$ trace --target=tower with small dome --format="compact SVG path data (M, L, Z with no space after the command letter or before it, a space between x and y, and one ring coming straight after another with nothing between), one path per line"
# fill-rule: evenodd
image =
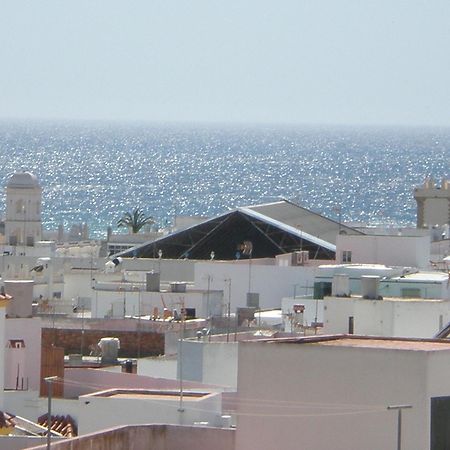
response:
M36 176L29 172L19 172L12 175L6 186L6 205L5 228L5 243L14 246L20 245L27 246L34 246L35 242L42 239L41 203L42 201L42 189Z

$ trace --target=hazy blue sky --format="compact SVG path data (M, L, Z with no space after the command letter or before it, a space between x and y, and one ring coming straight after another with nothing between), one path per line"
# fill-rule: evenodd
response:
M0 10L0 117L106 119L192 121L378 124L411 124L450 125L450 0L444 0L307 0L119 0L56 0L3 0Z

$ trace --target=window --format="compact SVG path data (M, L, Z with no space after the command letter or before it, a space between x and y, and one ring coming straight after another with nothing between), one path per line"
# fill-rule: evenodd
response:
M401 291L401 296L404 298L421 298L421 289L419 288L402 288Z
M342 262L345 263L351 263L352 259L352 252L347 250L342 252Z
M19 199L16 203L16 213L23 213L25 211L25 207L24 203L22 199Z

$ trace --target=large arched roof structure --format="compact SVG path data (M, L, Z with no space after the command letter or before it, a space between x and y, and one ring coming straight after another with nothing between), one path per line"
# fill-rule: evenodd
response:
M286 201L282 201L272 205L268 215L260 211L264 205L238 208L196 225L150 242L134 247L115 256L130 257L158 258L158 253L162 252L163 258L178 259L209 259L212 251L216 259L225 260L232 260L238 257L249 257L249 251L242 251L245 242L251 242L251 257L256 258L273 257L280 254L301 250L308 250L310 259L335 259L335 242L330 242L312 234L309 230L321 230L331 236L337 235L339 231L354 234L359 232L349 227L345 227L338 223ZM298 218L294 215L302 216L302 222L308 230L302 229L293 225ZM276 208L285 220L280 220L276 216Z

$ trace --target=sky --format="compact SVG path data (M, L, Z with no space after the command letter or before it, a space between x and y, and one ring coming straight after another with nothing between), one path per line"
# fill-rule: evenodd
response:
M0 10L0 119L53 119L194 122L377 125L448 125L450 120L450 2L445 0L166 0L3 0Z

